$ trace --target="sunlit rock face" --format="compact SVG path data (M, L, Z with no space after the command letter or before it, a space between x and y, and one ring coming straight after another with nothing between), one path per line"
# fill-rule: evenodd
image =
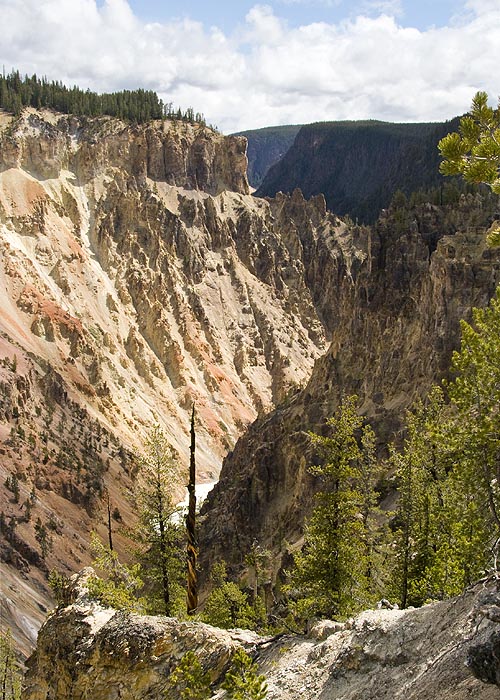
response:
M133 495L137 454L150 427L159 422L187 471L191 406L196 405L198 479L212 481L217 477L222 459L248 424L308 381L315 360L326 350L329 331L326 299L316 292L312 260L317 255L329 260L332 239L347 226L326 212L322 197L307 202L299 195L277 199L276 208L247 194L245 139L225 137L199 125L167 121L134 126L109 118L79 118L28 109L17 119L0 112L0 384L0 483L4 516L2 557L7 566L3 619L14 628L17 644L27 654L49 602L45 577L52 568L72 571L89 562L89 532L96 528L105 538L106 490L109 494L117 548L126 546L121 533L134 519ZM39 517L51 543L43 557L35 529ZM186 475L184 470L172 488L175 496L182 499ZM16 476L19 494L5 488L6 479Z
M406 213L396 209L383 212L375 227L352 227L331 237L330 255L315 254L308 269L316 284L313 291L324 301L320 308L331 341L327 351L317 362L305 387L250 426L223 463L220 479L205 505L201 534L203 570L208 571L215 560L224 557L236 575L244 566L244 560L254 541L272 550L275 575L281 566L283 550L301 542L305 516L311 511L313 495L320 485L307 471L314 457L308 431L325 432L325 420L334 414L342 395L358 395L360 412L372 423L382 446L397 438L407 408L448 373L452 352L460 346L460 319L470 320L472 307L486 306L500 280L500 253L487 245L486 235L495 213L478 197L467 195L456 207L420 206ZM271 209L278 210L280 197L271 201Z

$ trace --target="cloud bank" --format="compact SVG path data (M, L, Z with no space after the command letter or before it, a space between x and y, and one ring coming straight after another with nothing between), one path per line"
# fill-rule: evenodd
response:
M139 87L157 90L164 100L185 108L190 105L226 132L275 124L347 119L374 118L395 121L427 121L448 119L467 110L477 89L486 90L495 101L500 91L500 5L497 0L467 0L463 14L456 16L450 26L421 31L398 23L399 2L368 3L366 13L334 25L320 22L292 28L268 5L255 5L232 35L191 20L147 24L135 17L126 0L107 0L101 5L92 0L0 0L0 12L3 27L0 37L0 61L8 72L11 67L100 91Z

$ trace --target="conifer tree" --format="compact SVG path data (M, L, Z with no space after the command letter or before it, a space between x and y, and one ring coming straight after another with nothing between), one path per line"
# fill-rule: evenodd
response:
M227 579L225 562L219 562L212 567L211 578L214 586L206 601L201 617L204 622L225 629L237 628L262 629L265 625L266 618L264 606L260 597L255 600L252 606L247 595L236 583Z
M491 186L493 191L500 194L500 99L496 109L489 106L487 92L478 92L473 99L470 113L460 119L459 133L450 133L439 142L438 147L443 158L440 168L441 172L446 175L452 175L461 174L469 182L485 183Z
M483 183L489 186L494 193L500 194L500 96L496 109L489 106L487 93L479 91L473 99L470 113L460 119L459 133L454 132L449 134L439 142L438 147L443 159L439 170L446 175L454 175L461 174L467 182ZM500 227L494 226L489 235L489 243L496 246L500 246Z
M397 468L400 481L400 494L396 519L396 554L393 583L403 606L421 604L430 599L457 595L492 567L497 567L500 537L500 288L486 309L473 309L473 323L462 322L461 349L453 354L452 367L455 378L445 384L450 403L445 403L442 389L433 388L426 404L420 403L407 416L407 435L402 450L392 450L392 464Z
M363 427L363 420L356 412L357 396L344 397L336 414L326 422L331 432L329 437L311 434L312 439L318 450L321 462L318 466L311 467L310 472L323 478L324 488L317 495L314 509L306 527L304 549L295 556L295 568L292 573L290 588L298 588L300 597L297 608L300 615L306 617L317 614L330 616L347 615L369 603L376 594L375 573L373 558L378 530L373 516L376 498L375 485L379 475L379 468L373 454L374 437L370 427Z
M444 477L439 440L434 431L442 419L444 404L442 391L436 387L430 394L428 402L419 401L406 417L406 435L401 451L391 449L390 461L399 481L399 500L395 519L396 535L396 555L393 573L393 590L399 598L401 607L423 604L433 593L433 586L429 578L429 571L433 564L439 525L444 512L443 495Z
M95 117L101 115L107 115L140 123L154 119L162 119L166 116L205 125L205 118L190 107L184 113L180 108L175 114L169 102L166 106L154 91L141 89L99 94L76 87L68 88L59 81L49 82L46 77L38 78L36 74L22 78L19 71L13 70L9 75L0 75L0 107L19 115L23 108L29 106L37 108L51 108L63 113Z
M169 678L166 695L166 700L174 699L177 700L208 700L211 696L210 683L209 674L204 672L201 664L195 652L191 650L184 654L182 658L171 674Z
M450 470L450 486L454 492L453 501L463 504L460 519L468 524L469 532L468 538L471 562L463 561L464 574L466 581L478 576L492 558L500 540L500 285L487 308L473 310L472 324L462 321L462 337L460 350L454 353L452 360L452 369L457 376L447 386L453 410L453 414L447 441L452 447L453 466Z
M180 553L186 547L183 543L183 530L178 521L173 517L177 510L173 500L174 487L179 481L179 467L170 444L160 426L155 426L147 437L144 456L140 460L140 470L138 479L137 498L139 520L137 528L133 531L133 537L140 546L139 557L142 567L151 605L151 612L172 615L174 600L184 573L184 556Z
M19 664L16 659L13 640L10 628L5 631L0 632L0 694L1 700L19 700L21 696L21 684L22 676Z
M195 407L193 403L190 431L191 438L190 449L190 462L188 492L188 512L186 516L187 546L187 610L188 614L194 614L198 606L197 568L197 555L198 557L196 530L196 474L195 451L196 442L195 439Z
M265 700L267 697L267 684L264 675L258 673L255 662L251 658L243 649L238 649L233 656L231 666L225 677L222 686L226 691L227 697L233 700Z

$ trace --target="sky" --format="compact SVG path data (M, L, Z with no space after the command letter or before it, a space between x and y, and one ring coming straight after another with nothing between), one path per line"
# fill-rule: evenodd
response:
M259 2L219 0L215 3L181 0L0 0L0 62L6 71L14 68L99 92L141 87L156 90L165 101L186 109L189 105L225 133L280 124L299 124L325 120L376 119L401 122L442 121L466 112L476 91L485 89L494 105L500 93L500 0L272 0Z

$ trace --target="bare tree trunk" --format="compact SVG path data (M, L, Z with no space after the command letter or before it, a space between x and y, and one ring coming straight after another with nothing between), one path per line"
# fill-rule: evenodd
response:
M195 450L195 429L194 425L195 413L195 407L193 403L191 422L190 464L188 490L189 500L188 513L186 519L187 541L187 614L194 614L198 606L197 573L196 569L198 552L197 549L195 516L196 506L196 495L195 491L196 481Z
M113 551L112 530L111 512L109 491L106 489L107 506L108 528L108 537L109 547L111 551Z

